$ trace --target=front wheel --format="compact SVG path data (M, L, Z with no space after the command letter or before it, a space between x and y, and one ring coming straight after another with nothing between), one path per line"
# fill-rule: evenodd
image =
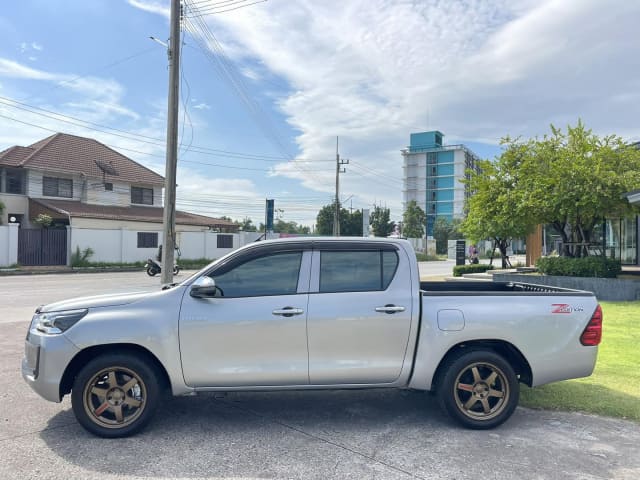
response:
M149 266L148 268L147 266L146 272L148 275L153 277L154 276L158 273L154 267L153 266Z
M501 356L489 350L470 350L459 353L447 360L443 367L443 371L437 389L438 397L442 409L463 426L474 429L487 429L495 427L506 421L513 413L518 403L519 397L519 383L516 373L509 363Z
M78 421L86 430L100 437L113 438L129 436L137 432L145 426L152 417L157 407L160 394L158 375L154 368L143 361L142 357L126 354L107 354L94 358L81 369L74 381L71 398L73 411Z
M180 267L176 265L176 266L173 267L173 274L177 276L180 271Z

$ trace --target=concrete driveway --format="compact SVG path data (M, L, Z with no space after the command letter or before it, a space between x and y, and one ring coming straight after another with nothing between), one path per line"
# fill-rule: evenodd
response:
M322 479L604 479L640 479L640 424L577 414L518 409L510 421L496 430L479 432L460 429L442 415L431 395L415 392L375 390L369 391L238 393L172 399L165 403L147 430L131 439L107 440L92 437L76 423L67 397L60 405L40 399L21 379L20 371L23 343L31 313L37 304L76 295L157 288L159 281L140 273L115 274L81 274L20 277L0 277L0 315L3 333L0 337L0 478L103 479L234 479L241 478Z

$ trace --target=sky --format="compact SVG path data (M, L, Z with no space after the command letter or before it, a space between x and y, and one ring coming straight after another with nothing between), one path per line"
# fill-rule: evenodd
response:
M318 210L335 196L336 139L341 158L349 161L340 177L340 198L346 208L358 209L388 206L393 220L402 219L402 149L408 145L410 133L431 130L444 132L446 144L465 144L484 159L500 155L499 140L505 136L528 138L548 134L550 124L563 127L581 120L598 135L618 134L627 140L640 140L640 2L623 0L186 0L184 7L181 73L180 141L177 196L179 209L217 217L252 218L256 225L264 220L265 198L273 198L280 219L313 226ZM164 176L168 80L166 47L148 37L166 42L169 35L169 0L23 0L6 4L0 14L0 151L14 145L29 145L58 131L95 138Z

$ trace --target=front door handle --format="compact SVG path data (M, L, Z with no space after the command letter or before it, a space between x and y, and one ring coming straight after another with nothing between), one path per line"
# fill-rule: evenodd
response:
M273 315L278 315L287 317L291 317L295 315L299 315L304 313L304 310L299 308L289 307L285 307L281 309L277 309L272 311Z
M383 313L392 314L405 311L405 307L401 306L397 306L392 304L390 304L380 307L376 307L375 310L376 312Z

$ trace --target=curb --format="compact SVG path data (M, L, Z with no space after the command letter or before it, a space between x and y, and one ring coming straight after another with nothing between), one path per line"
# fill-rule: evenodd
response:
M125 267L121 268L109 267L102 268L98 267L84 267L76 268L70 267L63 269L39 270L4 269L0 269L0 276L14 276L37 275L64 274L87 273L100 273L123 272L135 272L139 271L143 273L145 272L144 267Z

